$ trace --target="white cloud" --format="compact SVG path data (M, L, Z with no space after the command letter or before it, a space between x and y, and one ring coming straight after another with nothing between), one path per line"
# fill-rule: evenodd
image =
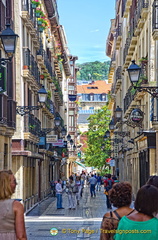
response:
M91 33L101 31L98 29L94 29L96 30L92 30L90 31Z

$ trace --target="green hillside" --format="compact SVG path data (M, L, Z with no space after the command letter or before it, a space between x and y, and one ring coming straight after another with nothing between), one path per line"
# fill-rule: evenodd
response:
M79 69L80 69L77 74L77 80L106 80L108 79L108 75L110 63L110 61L102 62L97 61L93 62L89 62L81 64L76 64Z

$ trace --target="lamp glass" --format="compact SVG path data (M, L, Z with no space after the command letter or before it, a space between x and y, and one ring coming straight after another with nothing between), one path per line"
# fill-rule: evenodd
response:
M10 24L7 24L6 27L6 29L2 31L2 34L1 32L0 36L5 52L8 54L13 55L13 53L15 53L16 46L18 35L14 33L14 31L10 28Z
M110 131L108 129L105 134L106 134L107 138L111 137L110 136Z
M132 63L127 70L129 75L130 80L132 84L137 83L139 80L140 75L141 71L141 69L136 63L135 65L135 60L133 60Z
M70 141L71 139L71 137L69 133L67 136L67 141Z
M115 111L115 115L117 119L120 119L122 115L122 110L118 105Z
M43 85L42 87L38 92L39 102L44 103L42 102L46 102L47 95L47 91L45 89Z
M114 120L112 119L109 124L109 128L110 130L114 130L115 127Z
M73 140L71 138L70 142L70 145L73 145Z
M56 118L55 116L54 122L55 126L59 126L61 122L61 119L58 115Z
M62 136L66 136L67 131L65 131L67 130L63 127L61 131Z

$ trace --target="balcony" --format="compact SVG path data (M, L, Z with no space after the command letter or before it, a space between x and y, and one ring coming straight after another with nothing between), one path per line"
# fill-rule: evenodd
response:
M126 41L123 53L123 59L124 67L128 67L129 64L131 60L131 56L128 55L128 51L130 44L131 39L128 37L126 40Z
M119 24L117 29L116 30L116 50L118 50L120 46L122 38L122 24Z
M132 0L126 0L125 6L124 15L124 16L122 17L127 18L130 10L130 8L132 4Z
M16 125L16 102L14 100L10 99L5 95L4 94L0 94L0 107L1 105L0 112L0 125L3 126L15 129Z
M116 93L120 86L122 82L122 68L123 67L119 66L116 71L115 80L115 93Z
M158 40L158 20L157 16L158 12L158 8L157 1L154 1L153 6L152 12L153 16L152 21L152 35L154 40Z
M36 88L40 83L40 72L34 57L35 56L31 55L30 50L26 47L27 48L23 48L23 77L26 78L27 82L28 82L33 86Z
M47 98L47 99L43 107L42 111L46 113L49 117L49 118L54 119L55 113L56 112L54 103L53 102L53 101Z
M130 106L130 104L132 109L132 105L131 104L134 99L136 91L137 90L133 89L133 88L131 85L127 92L124 99L124 113L126 113L126 112Z
M24 118L24 139L27 140L34 141L38 143L39 139L38 140L39 133L41 129L41 122L32 114L28 114L30 115L25 115Z
M24 21L26 26L30 32L31 34L36 35L36 21L37 23L33 8L32 9L32 5L30 1L28 0L23 0L22 3L22 12L21 16L23 20Z
M138 4L136 10L135 8L134 19L134 32L135 36L138 36L142 30L143 27L148 14L149 8L148 10L149 5L149 1L147 0L141 0L137 2L139 3Z
M51 81L52 83L53 71L51 64L51 61L50 61L48 56L46 52L43 48L43 45L40 44L40 48L37 52L37 60L39 64L40 65L43 72L43 73L47 74L47 79L50 83Z

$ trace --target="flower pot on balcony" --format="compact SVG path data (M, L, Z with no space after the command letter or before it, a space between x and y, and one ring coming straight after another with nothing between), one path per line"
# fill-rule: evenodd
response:
M28 69L28 65L24 65L23 68L24 70Z
M32 3L32 9L36 9L36 4Z
M44 28L43 27L39 27L39 32L43 32Z
M44 74L41 74L40 77L41 80L44 80L44 76L45 78Z
M39 18L40 16L40 12L35 12L35 16Z
M38 20L37 23L39 26L42 25L42 21Z
M73 94L69 94L69 96L68 96L70 101L76 101L77 97L78 96L74 94L73 96Z

